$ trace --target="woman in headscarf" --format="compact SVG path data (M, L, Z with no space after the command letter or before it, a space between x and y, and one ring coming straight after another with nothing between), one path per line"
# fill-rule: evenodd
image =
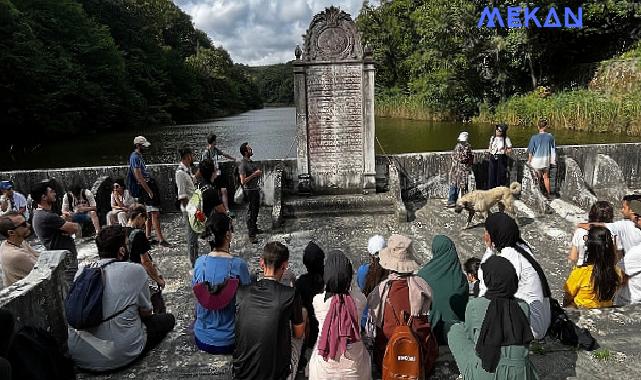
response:
M464 320L465 312L469 294L469 286L465 275L462 270L456 248L452 240L443 235L438 235L433 238L432 245L432 258L417 274L428 283L432 290L432 302L430 314L430 324L439 344L447 344L447 333L453 324Z
M468 142L469 132L461 132L458 137L452 156L452 162L449 175L450 185L448 197L447 207L455 207L457 199L460 191L462 195L468 192L468 177L471 171L471 167L473 162L473 155L470 144Z
M404 312L412 317L411 329L420 343L423 356L423 369L426 376L431 372L438 354L438 344L432 332L429 322L429 313L432 296L432 290L425 280L418 276L413 274L419 267L414 257L414 251L411 239L403 235L390 235L388 245L379 254L381 266L390 272L388 278L382 282L372 291L368 297L369 314L368 319L368 330L372 330L369 325L375 325L374 360L380 370L387 344L397 325L405 321L400 321Z
M301 275L295 282L295 287L300 295L302 304L308 312L309 320L309 332L306 337L303 351L307 348L313 348L318 335L319 325L314 314L313 299L317 294L323 292L324 284L323 276L324 272L324 267L325 253L318 245L310 241L304 251L303 258L303 263L307 269L307 273ZM305 364L303 354L299 368L303 368Z
M550 304L549 299L551 295L546 277L539 263L533 258L531 250L525 242L521 239L519 229L514 219L501 211L490 215L485 222L485 233L484 238L487 249L483 258L482 263L494 254L508 259L515 268L518 279L518 287L515 297L524 300L529 306L529 317L533 335L535 339L541 339L545 336L551 320ZM479 295L483 296L486 290L483 278L483 265L479 271L480 287Z
M358 379L365 380L371 378L371 363L369 355L361 338L359 324L359 318L366 304L365 298L359 290L351 288L353 273L351 262L342 252L336 250L328 253L325 262L324 277L325 291L315 296L313 300L314 312L320 328L320 333L309 362L309 380Z
M483 276L487 289L483 297L471 299L467 305L464 322L452 326L448 335L449 346L462 376L466 380L512 380L528 380L539 379L529 357L529 344L533 338L528 321L528 307L526 303L515 298L519 282L514 266L505 258L494 256L489 258L482 264Z

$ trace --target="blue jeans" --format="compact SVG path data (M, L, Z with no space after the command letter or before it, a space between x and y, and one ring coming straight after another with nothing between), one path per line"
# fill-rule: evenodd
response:
M190 225L189 221L189 217L187 212L183 212L183 216L185 221L185 229L188 251L190 262L193 268L196 260L199 256L199 248L198 233L194 232Z
M216 346L207 344L202 342L194 335L195 342L197 347L201 350L214 355L230 355L233 353L235 345L234 344L226 346Z
M448 204L455 204L458 198L459 190L459 188L454 185L450 185L448 196Z

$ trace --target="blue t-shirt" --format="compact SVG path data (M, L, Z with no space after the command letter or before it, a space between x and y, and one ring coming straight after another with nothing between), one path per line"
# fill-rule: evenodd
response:
M135 177L134 173L134 169L139 168L141 169L144 178L148 179L149 177L143 157L137 152L135 151L130 154L129 160L129 169L127 179L127 186L132 197L136 198L140 198L142 191L142 187L138 183Z
M539 133L531 137L528 147L528 152L534 157L548 157L552 155L552 150L555 149L555 139L551 134L546 132L547 133Z
M357 271L357 284L362 291L364 290L367 275L369 268L370 264L368 263L360 265ZM368 309L367 304L361 317L361 321L360 323L362 328L366 327L365 326L367 321Z
M234 298L224 309L218 310L207 310L196 301L196 320L194 326L194 334L199 341L205 344L215 346L226 346L233 345L235 341L234 328L235 330L235 321L236 303ZM244 260L238 257L214 257L206 255L198 258L195 263L194 274L192 280L192 286L199 282L206 280L213 284L221 284L230 272L230 259L231 261L231 275L238 277L240 281L240 285L250 285L250 277L247 264Z

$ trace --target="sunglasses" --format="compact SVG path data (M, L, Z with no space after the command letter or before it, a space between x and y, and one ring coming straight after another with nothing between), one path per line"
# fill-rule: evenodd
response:
M121 187L121 186L117 184L116 184L112 186L114 187L112 188L117 189Z

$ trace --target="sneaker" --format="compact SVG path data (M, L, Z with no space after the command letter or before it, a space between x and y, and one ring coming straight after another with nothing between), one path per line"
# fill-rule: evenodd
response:
M253 244L257 244L258 242L258 240L256 236L249 236L249 241Z
M159 244L164 247L170 247L170 243L168 241L164 240L161 240Z

